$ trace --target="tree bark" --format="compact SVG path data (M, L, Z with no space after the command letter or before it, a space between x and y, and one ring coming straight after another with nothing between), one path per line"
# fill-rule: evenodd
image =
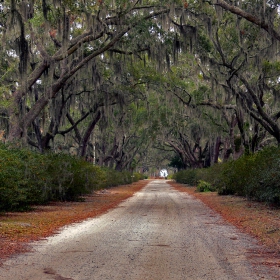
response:
M280 35L277 31L277 30L273 28L274 27L270 25L263 19L261 19L251 14L244 11L238 7L231 5L227 3L223 0L218 0L216 4L215 5L219 6L228 11L239 16L260 27L263 29L274 38L280 41Z
M214 158L213 160L214 164L219 162L218 161L220 151L220 147L222 143L221 141L221 137L219 135L216 139L214 150Z
M84 157L86 155L86 151L90 137L90 136L96 125L100 119L101 117L101 113L99 109L91 123L89 125L84 135L80 144L79 155L79 156Z

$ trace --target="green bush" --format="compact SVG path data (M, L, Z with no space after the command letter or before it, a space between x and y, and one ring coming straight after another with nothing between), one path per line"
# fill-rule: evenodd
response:
M133 173L129 171L119 171L105 167L102 167L103 172L105 172L105 179L103 182L102 187L104 188L117 186L122 185L130 184L134 182L136 182L145 178L143 174L139 173Z
M176 182L184 184L189 184L187 185L195 186L197 184L198 180L197 175L197 170L199 169L189 169L185 170L182 170L178 172L173 175L173 179L177 181Z
M69 155L61 154L50 154L46 156L48 160L47 160L46 173L50 175L46 178L45 190L46 200L76 200L80 196L91 192L96 189L103 187L101 182L105 180L105 174L100 167L95 166L81 159L73 157Z
M269 147L257 153L249 155L243 156L237 160L222 164L221 172L218 175L220 182L216 185L220 194L235 194L245 196L250 199L253 199L270 203L280 204L280 198L279 194L280 190L280 186L279 182L280 178L280 172L279 168L280 154L279 148L273 147Z
M31 183L30 180L30 169L33 169L34 174L41 173L40 164L42 163L39 155L37 159L38 164L37 168L34 168L32 157L32 153L28 151L24 150L19 150L13 149L9 150L5 145L1 145L0 150L0 194L1 192L0 201L0 210L11 210L15 209L24 210L29 207L30 203L37 203L41 201L41 191L37 187L38 182L36 180Z
M136 182L144 179L148 176L143 175L145 174L139 173L135 172L137 173L133 173L133 182Z
M199 192L210 192L215 191L215 190L211 184L205 181L201 180L198 181L197 190Z
M27 210L31 205L38 204L43 204L48 202L57 200L64 201L79 200L82 195L90 193L94 190L125 184L142 179L144 175L137 173L133 174L127 171L120 172L110 169L92 165L82 159L63 154L55 154L51 153L42 155L43 154L36 153L23 149L13 149L3 144L0 144L0 211Z
M275 204L280 205L280 149L275 147L273 148L266 148L261 152L256 154L255 157L254 167L251 171L251 175L250 180L246 185L246 195L250 198L256 199L262 201L264 201Z
M105 178L103 182L102 183L102 188L113 187L115 186L129 184L133 182L133 176L131 172L127 171L118 171L110 168L104 167L102 167L102 171L104 172L105 176Z
M175 174L174 178L177 182L187 184L194 185L201 180L210 183L213 188L217 190L219 194L224 195L232 194L244 196L250 199L267 202L280 206L280 148L276 147L268 147L255 154L245 155L234 161L233 160L220 164L216 164L209 168L181 171Z

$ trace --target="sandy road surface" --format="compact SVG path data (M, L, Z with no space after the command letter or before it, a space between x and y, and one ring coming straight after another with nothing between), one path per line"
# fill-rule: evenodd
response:
M197 200L186 194L175 191L164 180L158 180L150 183L141 191L106 214L65 228L58 234L51 237L46 240L35 243L33 252L15 257L5 262L4 266L0 267L0 279L11 280L23 280L52 279L56 280L73 279L86 280L91 279L108 280L164 280L174 279L201 280L205 279L209 280L246 279L250 280L265 279L280 279L275 275L280 275L279 268L268 268L257 263L251 264L248 257L250 252L259 248L253 238L239 232L232 226L227 224L216 214Z

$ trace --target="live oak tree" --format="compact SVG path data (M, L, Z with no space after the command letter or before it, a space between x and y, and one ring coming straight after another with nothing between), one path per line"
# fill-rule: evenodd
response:
M131 168L147 156L147 151L154 153L152 148L165 149L169 158L171 149L178 155L185 166L196 167L207 166L221 159L236 158L244 151L253 152L270 143L280 144L279 107L279 24L278 1L128 1L124 0L114 1L20 1L12 0L0 4L1 68L1 100L0 105L1 127L6 133L6 141L32 145L42 152L48 149L68 149L74 146L79 156L95 156L99 163L121 169ZM139 123L138 118L141 114L147 116Z
M274 137L278 144L280 140L278 116L279 114L279 104L277 100L278 91L277 82L279 75L279 71L277 74L278 56L278 41L275 32L270 32L279 19L276 12L277 6L272 3L268 4L262 1L253 5L249 3L243 5L247 10L258 16L251 17L249 22L240 9L234 9L239 12L237 17L226 12L220 11L222 15L218 24L212 24L211 39L216 51L209 57L208 64L211 69L211 77L227 91L227 95L234 97L237 106L236 113L238 123L244 146L248 145L248 138L246 141L245 131L242 118L245 114L249 116L251 120L249 124L250 130L254 132L251 138L251 150L255 151L264 139L267 133ZM218 1L216 5L224 7L229 7L222 1ZM255 21L258 18L263 20L261 26ZM269 25L269 32L265 27Z
M42 113L48 106L52 99L57 99L68 83L77 83L85 77L81 73L90 73L94 59L121 43L121 39L129 34L131 30L143 22L169 12L170 8L166 7L164 2L141 3L141 1L88 1L84 2L66 1L18 2L13 0L9 3L2 4L2 36L5 40L7 45L7 52L15 51L18 61L18 78L14 82L14 87L9 98L9 106L7 106L7 113L9 117L9 127L7 140L11 141L27 137L29 127ZM39 85L42 90L38 91L38 97L34 92ZM94 73L91 82L96 83Z
M199 10L190 11L189 17L185 17L185 22L181 19L179 23L175 23L181 33L178 42L182 44L182 52L185 43L184 38L184 28L194 30L196 43L188 52L193 52L200 67L197 71L195 84L199 84L199 74L204 81L199 89L205 88L204 93L200 98L195 98L197 90L184 90L187 95L184 99L180 93L174 93L185 105L193 108L210 107L219 112L209 115L209 109L204 109L204 113L208 114L213 121L215 114L220 116L229 128L224 127L224 132L228 129L228 135L221 143L221 135L217 135L216 150L223 141L224 159L228 158L229 154L240 154L240 139L246 151L254 151L266 144L273 139L266 136L270 133L279 144L279 136L278 111L279 105L276 101L278 91L277 80L279 76L277 68L277 42L273 39L277 39L275 32L268 32L265 24L260 26L256 19L259 17L267 21L264 13L271 18L270 29L277 23L278 15L275 11L278 5L272 4L257 3L258 8L253 5L242 3L249 11L259 14L252 19L240 9L234 9L240 17L233 16L219 8L213 9L214 6L226 8L225 1L217 1L211 6L204 6ZM184 77L185 81L190 85L190 77ZM185 130L186 134L190 139L191 134ZM199 29L198 24L205 27ZM186 144L188 140L181 141ZM187 47L191 48L191 42ZM222 125L215 121L218 126ZM188 66L193 68L194 64Z
M267 134L271 135L279 143L278 103L275 99L278 92L277 80L279 76L277 69L278 59L278 43L277 34L273 31L278 24L279 18L277 11L277 3L266 3L265 1L239 2L240 7L236 7L223 1L212 2L206 1L208 5L201 5L202 10L194 12L182 23L178 24L180 27L192 25L196 28L198 47L194 51L200 66L203 79L208 80L208 84L213 92L196 105L212 106L218 110L226 109L233 109L236 126L242 139L243 144L247 150L254 151L267 141ZM197 28L198 22L205 28ZM208 51L203 52L201 47ZM243 9L248 9L245 13Z

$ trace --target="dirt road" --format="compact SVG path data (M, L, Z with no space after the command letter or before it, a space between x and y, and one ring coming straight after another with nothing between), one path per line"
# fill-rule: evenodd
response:
M67 279L84 280L94 279L103 280L163 280L176 279L199 280L266 279L279 279L280 269L276 267L268 267L261 264L262 260L251 254L261 249L253 238L240 232L234 227L225 223L222 218L199 201L186 194L175 191L163 180L157 180L149 183L144 189L108 213L96 218L64 228L60 233L42 241L34 243L33 252L17 256L5 262L0 269L0 279L11 280L33 280L46 279L63 280Z

